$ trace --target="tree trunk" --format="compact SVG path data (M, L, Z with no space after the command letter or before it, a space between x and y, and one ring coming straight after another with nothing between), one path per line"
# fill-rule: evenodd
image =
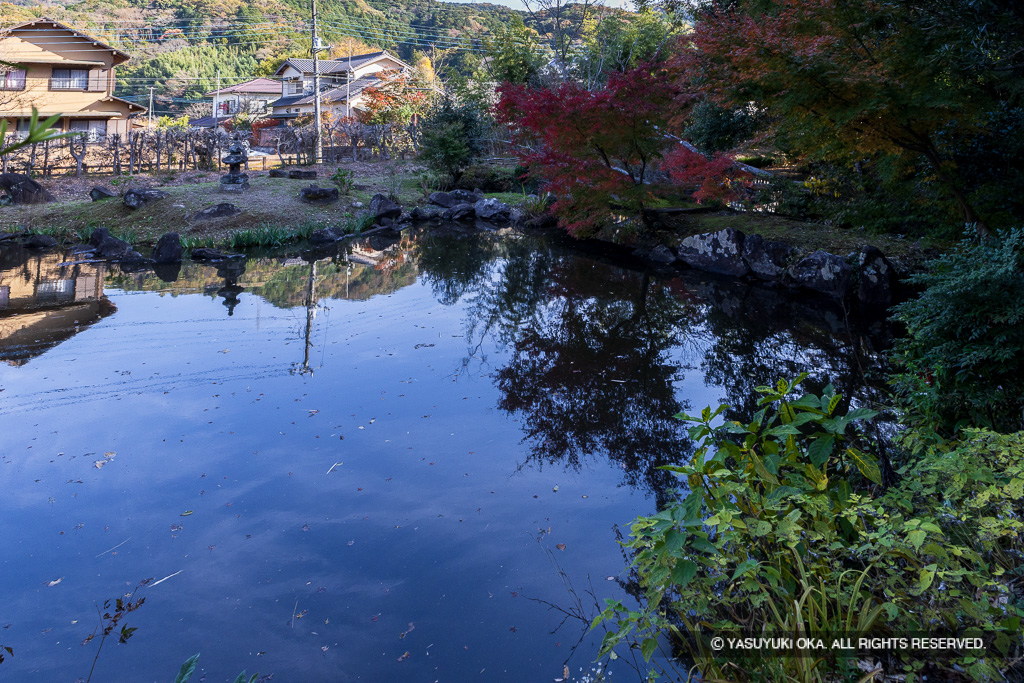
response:
M973 226L979 241L983 241L991 237L991 232L986 224L980 217L955 179L944 166L938 153L929 143L923 154L935 171L940 181L953 196L963 217L965 224Z

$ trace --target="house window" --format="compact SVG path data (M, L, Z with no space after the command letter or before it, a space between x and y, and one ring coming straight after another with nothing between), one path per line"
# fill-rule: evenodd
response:
M70 121L69 128L70 131L79 132L85 134L90 142L97 141L106 135L106 120L74 119Z
M86 90L88 85L88 70L84 69L59 69L55 68L53 71L53 76L51 80L51 90Z
M0 90L13 91L25 90L26 76L26 70L22 69L13 69L8 71L0 73Z

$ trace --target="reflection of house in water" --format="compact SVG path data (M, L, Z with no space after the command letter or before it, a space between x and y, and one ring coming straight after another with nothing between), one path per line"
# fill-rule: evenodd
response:
M62 266L64 254L31 252L19 247L0 247L0 360L13 365L21 365L69 338L98 320L113 313L116 309L103 294L104 263L83 263Z

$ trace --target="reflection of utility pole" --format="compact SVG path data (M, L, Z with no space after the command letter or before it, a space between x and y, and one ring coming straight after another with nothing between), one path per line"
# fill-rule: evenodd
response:
M150 85L149 90L149 102L148 119L148 123L147 127L151 130L153 126L153 95L154 87Z
M316 313L315 290L315 283L317 272L317 260L311 260L308 281L306 304L306 314L304 358L300 368L292 371L303 375L307 374L312 375L314 370L309 366L310 350L312 345L311 338L313 323Z
M352 48L351 37L348 40L348 67L346 71L346 116L351 118L351 85L352 75L351 71L352 65Z

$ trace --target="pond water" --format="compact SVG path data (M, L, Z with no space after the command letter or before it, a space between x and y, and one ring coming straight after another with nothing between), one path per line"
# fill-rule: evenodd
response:
M548 681L561 678L567 665L576 681L589 672L603 633L588 633L587 622L607 597L628 600L632 587L617 538L637 515L654 513L675 484L657 465L682 461L690 446L675 413L727 401L743 413L753 405L753 387L807 369L815 387L831 381L859 402L872 397L862 375L876 364L885 331L852 327L828 305L706 275L648 272L543 235L446 229L363 239L346 253L291 253L136 273L97 263L70 263L71 255L0 247L0 577L0 645L14 650L0 665L0 679L26 682L86 679L95 660L94 681L170 681L185 658L201 652L195 680L228 681L244 669L287 681ZM104 602L128 595L146 602L123 617L96 655ZM630 662L617 661L613 680L631 680ZM137 629L125 645L115 642L122 627Z

